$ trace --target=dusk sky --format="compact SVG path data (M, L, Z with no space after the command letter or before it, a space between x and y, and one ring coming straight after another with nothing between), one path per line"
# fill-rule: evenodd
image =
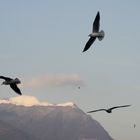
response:
M7 76L13 78L18 77L22 82L20 86L23 95L27 95L34 96L40 100L52 103L60 103L72 101L85 112L96 109L103 108L107 108L118 105L132 104L132 106L128 108L124 108L116 110L111 114L107 114L106 112L101 112L90 114L93 118L101 123L101 124L115 140L140 140L140 134L139 132L140 128L140 44L140 1L124 1L120 0L114 1L85 0L77 1L73 0L69 1L63 0L56 1L52 0L26 0L22 1L16 0L1 0L0 5L0 75ZM102 41L96 40L89 50L83 53L82 51L89 38L88 36L91 32L94 19L98 11L100 11L100 29L105 30L105 36ZM0 86L0 98L10 98L18 95L12 91L8 86ZM136 128L132 127L136 123Z

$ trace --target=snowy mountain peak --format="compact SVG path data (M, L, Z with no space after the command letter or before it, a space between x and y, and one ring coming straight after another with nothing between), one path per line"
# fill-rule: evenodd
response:
M49 103L46 101L40 101L36 98L33 96L28 96L22 95L24 96L20 96L12 97L8 99L0 99L0 104L13 104L19 106L17 105L27 106L25 107L36 106L61 106L65 107L69 106L73 108L77 107L74 103L70 102L68 102L60 104L53 104Z
M2 133L0 133L0 139L4 140L11 140L11 136L13 140L69 140L113 140L105 129L98 122L93 119L87 114L83 112L80 108L76 109L74 107L76 106L71 102L70 102L62 104L53 105L55 104L50 104L47 102L39 102L35 97L29 96L20 96L12 98L8 100L0 100L0 103L8 103L6 104L1 104L0 107L0 130L2 130ZM48 107L41 107L38 105L43 105ZM14 104L16 105L10 105L12 104L10 103ZM32 107L27 107L29 106L34 106ZM21 133L23 135L18 135ZM20 105L24 105L25 106L20 106ZM3 138L4 133L5 137ZM32 105L37 105L35 106Z
M75 104L72 102L65 102L67 103L57 104L57 106L61 106L65 107L69 106L73 108L77 107L76 104Z

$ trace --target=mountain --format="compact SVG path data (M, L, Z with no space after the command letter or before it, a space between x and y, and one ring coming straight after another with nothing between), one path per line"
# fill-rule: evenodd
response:
M9 124L5 122L1 121L0 122L0 139L3 140L12 140L10 139L17 140L33 140L31 139L37 140L28 134L20 130L19 130L13 126L12 126Z
M9 135L9 136L6 140L11 140L11 138L15 140L49 140L113 140L101 125L95 120L85 113L74 104L70 102L69 103L61 104L53 105L55 104L50 104L46 102L39 102L36 98L28 96L19 96L21 97L16 97L6 100L0 100L0 139L4 140L3 137L3 133Z

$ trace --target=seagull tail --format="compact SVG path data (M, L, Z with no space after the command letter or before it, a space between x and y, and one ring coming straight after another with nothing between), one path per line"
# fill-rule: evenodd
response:
M103 30L102 29L99 33L99 34L98 38L100 42L103 38L104 38L105 34Z

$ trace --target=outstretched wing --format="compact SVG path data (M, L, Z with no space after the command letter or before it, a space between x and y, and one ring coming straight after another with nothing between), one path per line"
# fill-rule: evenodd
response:
M90 38L86 44L84 49L83 52L87 51L95 40L97 38L95 37L90 37Z
M22 95L21 91L20 90L17 86L16 84L10 84L10 86L17 94Z
M5 79L3 80L7 81L14 80L8 77L0 76L0 79Z
M99 32L100 22L100 15L99 10L98 12L93 23L93 32Z
M106 109L97 109L99 110L95 110L87 112L87 113L91 113L99 111L106 111Z
M114 109L118 108L127 107L132 106L130 105L124 105L122 106L117 106L110 108L111 110Z

